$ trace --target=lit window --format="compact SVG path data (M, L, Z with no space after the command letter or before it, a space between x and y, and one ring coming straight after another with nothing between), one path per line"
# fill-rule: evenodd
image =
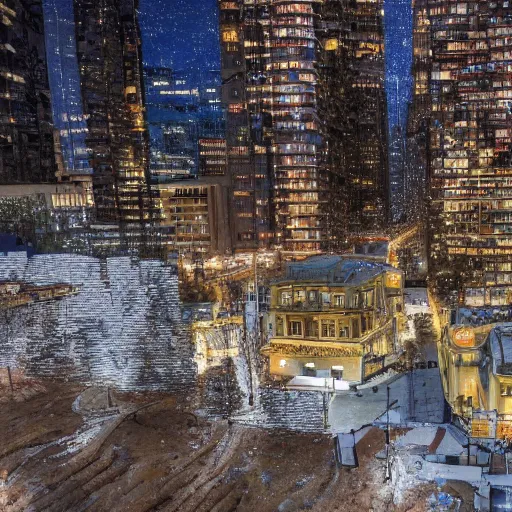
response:
M335 321L333 320L322 320L321 323L321 327L322 337L325 338L333 338L336 336L335 329L336 331L335 325Z
M222 38L223 42L239 42L238 34L236 30L234 29L227 29L222 31Z
M332 39L328 39L325 44L325 50L328 51L333 51L337 50L338 46L338 40L334 38L330 38Z
M334 295L334 302L337 307L345 308L345 296L344 294L340 294L338 295Z
M302 336L302 322L300 321L290 321L288 325L288 335L293 336Z

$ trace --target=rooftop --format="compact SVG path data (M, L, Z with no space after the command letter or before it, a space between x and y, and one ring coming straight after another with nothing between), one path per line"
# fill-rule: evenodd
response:
M390 265L383 263L361 259L356 259L338 255L323 255L319 256L314 256L300 262L287 263L285 278L278 279L277 283L282 283L290 281L309 281L331 283L351 286L363 283L381 274L390 271L397 272L399 271Z

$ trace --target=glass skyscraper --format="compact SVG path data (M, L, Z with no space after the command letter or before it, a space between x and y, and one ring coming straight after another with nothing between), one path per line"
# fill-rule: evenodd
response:
M58 132L64 167L64 171L70 174L91 174L92 170L89 163L89 153L86 146L87 123L83 112L76 47L73 0L44 0L45 30L48 66L52 71L49 75L53 110L54 126Z

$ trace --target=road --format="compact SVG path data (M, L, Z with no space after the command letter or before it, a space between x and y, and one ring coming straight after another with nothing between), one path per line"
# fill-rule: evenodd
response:
M445 403L439 368L429 368L425 369L415 369L400 376L396 376L385 383L377 385L377 393L370 388L360 391L359 396L354 392L342 392L335 395L330 405L329 414L329 423L334 433L348 432L352 429L357 430L363 426L371 423L386 413L388 400L387 395L387 385L390 389L389 404L395 404L391 408L393 412L391 420L396 420L403 424L409 422L444 423L447 419L445 415ZM420 358L424 361L438 361L435 326L431 325L432 335L425 340L419 339ZM415 304L406 304L406 312L410 315L417 315L429 312L429 307L421 304L426 297L426 290L418 291L420 297L416 297L417 293L410 293L411 302L419 302Z

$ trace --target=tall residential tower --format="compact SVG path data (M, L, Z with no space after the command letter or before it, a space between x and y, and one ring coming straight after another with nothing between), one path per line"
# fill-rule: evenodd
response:
M259 2L239 1L219 1L222 45L223 99L227 109L227 139L228 167L233 183L234 241L238 248L255 248L272 245L294 253L312 253L338 248L353 239L370 236L382 228L387 218L387 153L386 102L384 90L384 68L382 2L270 0Z
M431 65L430 88L431 100L430 145L430 192L432 197L431 222L431 266L442 287L459 289L472 296L472 303L495 305L508 304L512 301L512 86L510 79L512 66L510 51L512 45L512 9L507 2L489 2L482 0L454 3L447 0L428 0L431 46Z
M41 0L27 2L19 0L5 0L1 5L0 32L0 183L47 183L57 181L54 151L52 116L46 59L43 16Z
M148 144L143 112L143 94L141 44L137 16L137 0L75 0L74 4L78 61L81 75L81 88L84 113L87 117L88 131L86 143L91 153L94 193L98 216L98 220L105 222L119 222L124 225L144 222L148 217L151 207L149 199L148 170Z

